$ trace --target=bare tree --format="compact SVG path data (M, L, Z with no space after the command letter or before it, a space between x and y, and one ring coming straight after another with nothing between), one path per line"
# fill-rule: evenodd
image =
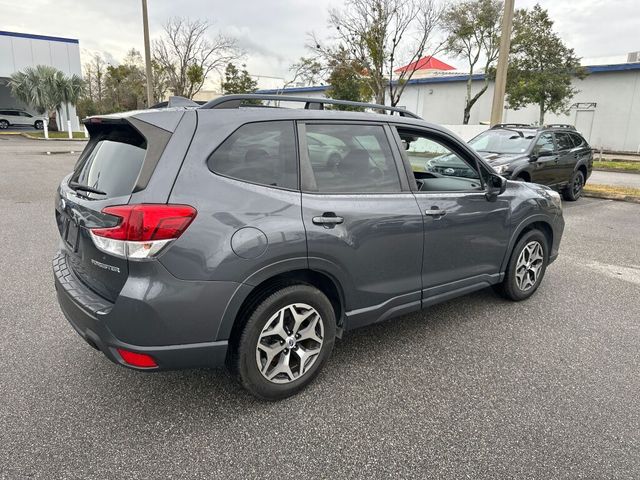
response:
M499 53L500 33L503 5L500 0L467 0L449 6L443 15L443 26L448 35L446 43L446 51L456 57L465 59L469 68L469 76L467 80L466 97L463 119L463 124L468 124L470 117L470 110L480 97L485 93L488 88L490 68L497 58ZM475 66L484 59L484 83L480 90L472 96L472 85Z
M434 47L430 43L441 18L442 9L432 0L346 0L344 10L330 10L329 24L336 30L333 37L324 45L313 33L311 48L317 56L327 63L338 55L341 48L348 51L355 61L352 65L362 66L368 78L367 84L372 96L378 104L384 104L387 90L392 107L397 105L408 81L413 77L415 69L406 69L395 74L399 61L409 64L418 60L428 51L433 55L439 49L439 45Z
M325 75L325 67L316 59L305 57L300 57L299 61L292 64L289 69L292 76L290 80L285 82L282 88L283 90L291 86L295 86L299 81L306 85L313 84Z
M191 98L201 89L208 75L213 71L222 72L227 64L242 56L235 39L219 33L212 37L208 34L211 26L207 21L178 18L171 18L164 26L164 36L153 44L154 60L162 70L166 72L169 89L176 95Z

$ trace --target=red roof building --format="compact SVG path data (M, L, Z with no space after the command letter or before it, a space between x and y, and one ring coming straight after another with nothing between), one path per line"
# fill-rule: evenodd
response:
M426 56L418 60L407 65L398 68L393 71L397 74L401 74L399 73L414 71L414 77L418 77L425 76L435 72L452 71L456 68L443 62L432 56Z

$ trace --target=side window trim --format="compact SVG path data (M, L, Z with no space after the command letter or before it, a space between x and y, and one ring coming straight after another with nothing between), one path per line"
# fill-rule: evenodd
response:
M298 120L297 125L298 143L299 149L298 153L300 178L300 190L304 193L309 193L323 195L395 195L410 192L411 189L405 177L399 167L394 148L395 144L388 124L384 122L374 121L350 120L316 119ZM325 192L319 191L315 178L315 176L309 155L308 143L306 138L307 130L307 125L343 125L376 126L382 128L396 171L400 185L400 190L396 192Z
M428 128L396 123L397 124L393 124L399 145L399 149L403 158L403 163L405 163L405 168L409 168L408 172L413 178L413 170L406 152L402 148L401 140L399 136L398 129L402 129L413 130L417 133L433 139L435 141L442 144L453 152L462 157L462 160L473 166L478 174L481 186L479 190L461 190L439 191L419 191L416 182L414 193L426 194L455 193L485 193L486 189L485 181L483 173L493 173L484 166L475 156L470 154L463 148L459 148L456 144L455 140L444 132L433 130ZM470 163L469 155L473 158L473 163Z

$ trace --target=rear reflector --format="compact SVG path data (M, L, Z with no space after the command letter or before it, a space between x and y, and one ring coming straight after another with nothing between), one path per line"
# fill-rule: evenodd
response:
M91 235L96 247L105 252L116 256L136 260L141 260L153 258L166 246L174 240L180 237L196 216L197 212L193 207L185 205L146 204L126 205L107 207L101 212L121 219L115 227L101 228L94 228L90 230Z
M133 352L123 349L116 349L125 363L132 366L144 368L153 368L158 366L154 359L150 355Z

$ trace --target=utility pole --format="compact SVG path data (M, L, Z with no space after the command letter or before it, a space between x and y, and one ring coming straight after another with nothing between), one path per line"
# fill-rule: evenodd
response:
M150 48L147 7L147 0L142 0L143 26L144 37L145 59L147 86L147 106L148 108L152 106L154 102L153 95L153 84L152 69Z
M507 75L511 36L514 10L514 0L505 0L499 54L494 85L494 91L490 123L492 126L502 122Z

